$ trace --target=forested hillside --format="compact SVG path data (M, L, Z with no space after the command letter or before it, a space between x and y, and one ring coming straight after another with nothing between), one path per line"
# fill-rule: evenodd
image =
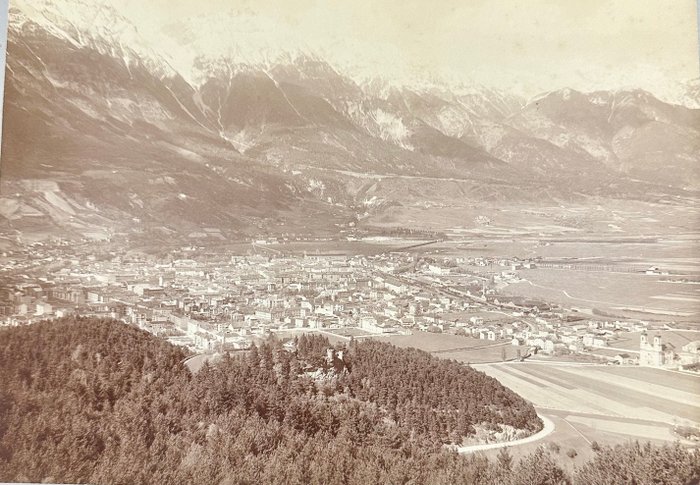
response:
M491 377L456 362L438 359L425 352L413 349L403 349L376 341L366 340L350 348L350 371L346 379L341 379L341 383L347 383L352 395L364 401L375 402L390 413L393 420L410 429L427 435L434 441L461 443L461 437L474 434L474 426L500 430L501 425L509 425L516 429L526 430L528 435L542 428L542 424L531 405Z
M494 463L477 456L462 457L442 446L474 431L475 426L497 429L507 425L530 433L541 426L531 406L493 379L453 362L439 360L421 352L368 341L328 354L328 340L319 337L299 338L294 349L272 339L241 356L227 358L192 375L182 363L186 353L141 331L117 322L88 319L66 319L0 331L0 481L119 483L292 484L447 483L511 484L620 483L616 477L636 477L638 483L687 483L699 473L698 459L679 448L647 448L601 449L596 460L570 479L543 449L515 464L505 452ZM665 470L670 481L654 482L646 480L658 466Z

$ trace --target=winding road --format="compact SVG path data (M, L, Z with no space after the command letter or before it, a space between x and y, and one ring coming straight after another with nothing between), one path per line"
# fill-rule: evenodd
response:
M505 442L453 447L459 454L465 454L507 447L519 446L537 441L547 436L553 432L555 428L554 424L551 420L540 414L538 415L543 422L543 428L539 432L525 438L517 440Z

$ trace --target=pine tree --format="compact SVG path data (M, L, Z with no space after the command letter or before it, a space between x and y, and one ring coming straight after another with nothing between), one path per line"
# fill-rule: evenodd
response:
M499 451L497 455L497 459L499 466L505 470L510 471L512 466L513 459L507 447L502 447Z

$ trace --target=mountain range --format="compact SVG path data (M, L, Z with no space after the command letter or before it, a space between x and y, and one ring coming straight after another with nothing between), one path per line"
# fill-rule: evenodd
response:
M210 52L196 42L206 23L170 26L164 34L176 48L191 51L191 70L185 70L111 7L86 0L12 1L9 20L0 199L0 235L12 240L55 236L69 238L104 238L137 233L167 237L214 231L233 238L266 233L333 233L343 226L379 221L391 208L424 205L514 204L541 205L595 200L684 201L699 195L700 99L697 80L689 83L686 96L673 105L641 90L616 90L585 93L565 88L528 99L480 86L432 82L406 86L381 79L358 80L302 45L268 46L259 30L232 36L228 48ZM263 43L254 54L250 45Z

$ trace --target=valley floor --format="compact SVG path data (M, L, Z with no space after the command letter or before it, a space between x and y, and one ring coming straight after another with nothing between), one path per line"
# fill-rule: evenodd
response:
M543 444L564 454L569 450L576 450L577 454L574 458L563 458L562 463L571 465L582 464L593 456L592 443L613 444L636 440L658 443L680 441L689 446L698 446L690 442L683 442L673 431L674 425L700 424L700 403L697 398L700 391L700 377L665 370L637 367L618 367L584 364L568 364L498 363L473 366L498 380L534 404L540 415L550 420L555 429L543 439L512 447L513 454L518 456L526 454Z

